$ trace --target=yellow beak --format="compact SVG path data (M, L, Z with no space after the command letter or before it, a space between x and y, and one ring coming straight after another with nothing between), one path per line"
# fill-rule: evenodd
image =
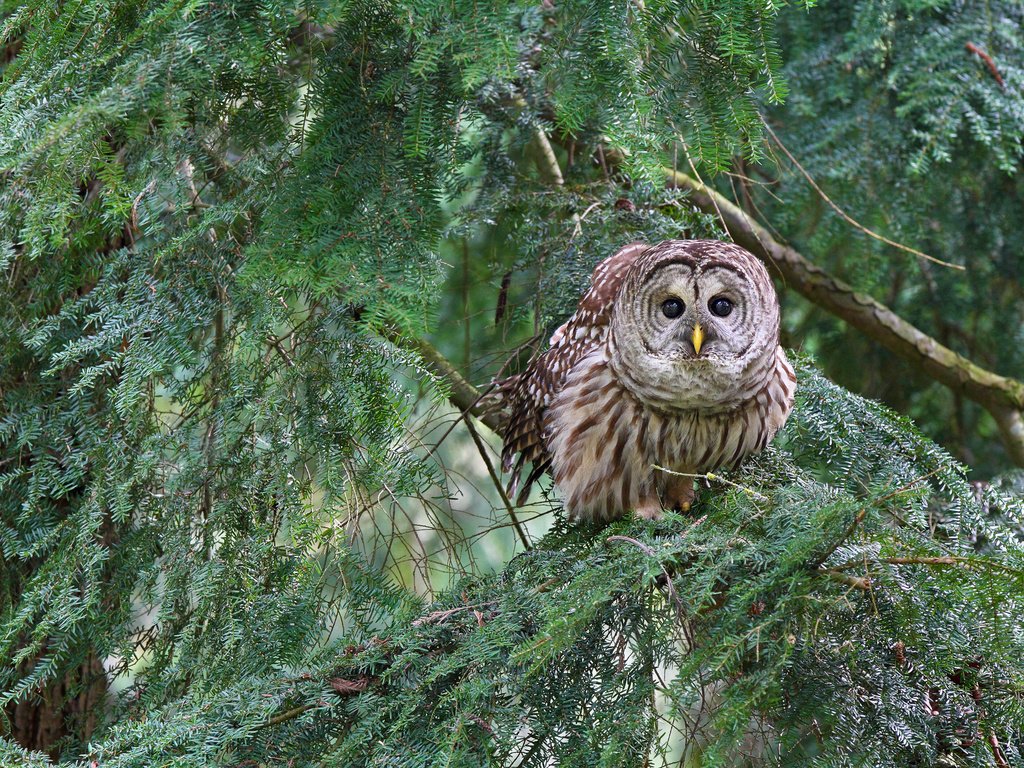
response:
M696 324L693 330L692 339L695 355L699 355L704 338L703 330L700 324Z

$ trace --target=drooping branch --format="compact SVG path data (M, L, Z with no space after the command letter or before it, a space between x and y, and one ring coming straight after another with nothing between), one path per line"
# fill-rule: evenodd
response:
M673 169L665 169L671 184L688 190L692 202L701 210L718 216L734 241L777 268L788 286L818 306L853 326L933 379L981 405L992 414L1000 428L1003 441L1012 461L1024 467L1024 383L984 369L934 339L870 296L860 293L814 264L793 248L779 243L760 225L722 195L691 177Z

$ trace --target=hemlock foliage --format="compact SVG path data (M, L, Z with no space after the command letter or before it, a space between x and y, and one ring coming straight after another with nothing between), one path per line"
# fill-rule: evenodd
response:
M197 766L511 765L1012 765L1024 759L1024 556L1019 476L980 483L901 415L832 384L806 360L801 364L798 408L773 448L738 470L706 479L693 515L592 527L565 524L555 495L519 511L524 548L488 472L496 464L487 428L452 411L445 398L455 384L432 374L410 340L429 336L470 380L484 385L511 357L513 367L570 311L595 262L627 240L722 235L717 222L663 183L666 166L715 176L723 188L773 167L761 117L765 113L817 174L845 141L851 190L874 173L912 198L948 178L1014 186L1024 123L1014 52L1016 5L988 4L989 21L956 3L872 3L780 8L767 0L700 3L249 2L4 2L0 175L0 760L4 765ZM833 221L815 231L792 205L753 191L782 230L832 255L874 289L905 264L904 256L865 245L860 261L831 247L843 236ZM1013 266L972 267L964 289L950 275L909 277L892 303L934 333L910 305L923 284L954 295L981 337L1000 324L974 301ZM933 72L922 50L903 60L905 35L932 34L959 51L958 24L999 61L1000 87L982 61ZM984 448L986 467L1006 470L967 418L951 433L910 385L897 393L958 456ZM830 347L837 329L802 309L789 337L848 373ZM857 77L846 90L822 88L806 61L851 63ZM910 237L918 208L889 213L885 202L856 212ZM888 132L865 134L863 152L850 142L865 103ZM986 246L1010 255L1015 223L986 217L1001 228ZM934 216L952 230L966 198L953 194Z
M1015 3L835 3L827 3L807 14L785 13L780 20L780 42L789 53L784 70L793 92L784 105L768 114L780 137L808 172L847 213L874 231L966 268L965 272L940 267L889 247L850 228L809 185L799 171L781 154L776 185L748 187L760 212L819 265L880 300L933 337L986 368L1020 378L1024 369L1019 333L1024 324L1020 277L1024 269L1024 222L1018 212L1022 193L1020 168L1024 151L1024 105L1021 96L1024 7ZM787 321L794 341L810 339L810 349L837 382L885 401L905 412L964 461L990 476L1007 466L994 423L982 408L955 393L935 385L870 341L813 312L789 311Z

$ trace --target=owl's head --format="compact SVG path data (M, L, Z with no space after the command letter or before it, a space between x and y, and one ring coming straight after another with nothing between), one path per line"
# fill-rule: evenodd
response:
M628 388L643 401L660 407L711 411L726 410L755 395L773 365L778 344L779 308L776 293L765 268L755 256L735 244L708 240L672 240L651 246L636 259L623 281L613 311L610 337L612 364Z

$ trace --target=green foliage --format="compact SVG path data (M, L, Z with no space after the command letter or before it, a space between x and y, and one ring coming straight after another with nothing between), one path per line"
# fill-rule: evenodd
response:
M627 240L716 235L717 224L663 184L664 165L713 171L761 156L759 103L778 103L786 93L780 53L809 31L770 1L535 4L129 1L3 3L0 153L0 659L0 763L19 765L644 765L648 759L735 762L741 741L765 761L849 765L1019 760L1021 747L1021 513L1015 486L992 492L969 487L961 468L901 418L802 369L800 409L777 448L702 492L698 516L593 529L566 525L549 499L522 511L533 549L511 543L507 511L487 475L488 435L474 443L404 339L430 332L475 381L487 382L513 350L565 318L596 261ZM980 87L972 141L1005 166L1014 156L1011 100L984 101ZM537 136L550 136L563 180L557 184ZM904 108L933 115L923 84ZM945 137L950 126L921 117L926 129ZM944 163L941 143L919 157Z
M682 748L701 765L734 764L739 744L763 760L776 753L784 765L995 764L989 740L994 733L1007 760L1019 760L1024 716L1019 660L1024 649L1018 620L1024 579L1024 547L990 521L987 505L998 501L1004 519L1024 523L1021 503L994 491L980 497L947 456L891 412L837 388L804 366L798 408L780 446L729 477L714 477L699 499L700 518L671 515L657 525L629 520L599 529L560 524L532 550L517 557L500 573L463 579L428 608L380 581L358 558L342 557L333 563L350 588L343 602L359 615L339 638L293 665L276 653L275 675L257 674L262 662L219 646L207 669L243 661L230 685L191 686L185 695L114 726L92 756L107 766L236 764L290 759L327 765L640 765L648 753L674 760ZM258 617L267 639L288 634L268 620L273 610ZM857 447L837 454L829 443ZM982 553L971 542L978 536L987 542Z
M1020 52L1024 39L1024 13L1019 3L826 2L810 13L783 13L780 17L780 43L788 53L784 69L791 91L785 105L768 113L779 137L830 198L864 226L943 260L966 267L965 271L943 268L892 248L855 231L835 213L783 155L770 191L756 183L749 186L758 209L787 240L830 272L879 299L940 342L990 370L1016 378L1024 376L1020 330L1023 326L1021 282L1024 231L1019 211L1022 192L1019 171L1024 153L1024 96ZM856 391L878 397L914 418L927 433L988 476L1007 466L993 424L981 408L928 381L855 332L798 304L786 314L793 344L806 344L833 378Z

